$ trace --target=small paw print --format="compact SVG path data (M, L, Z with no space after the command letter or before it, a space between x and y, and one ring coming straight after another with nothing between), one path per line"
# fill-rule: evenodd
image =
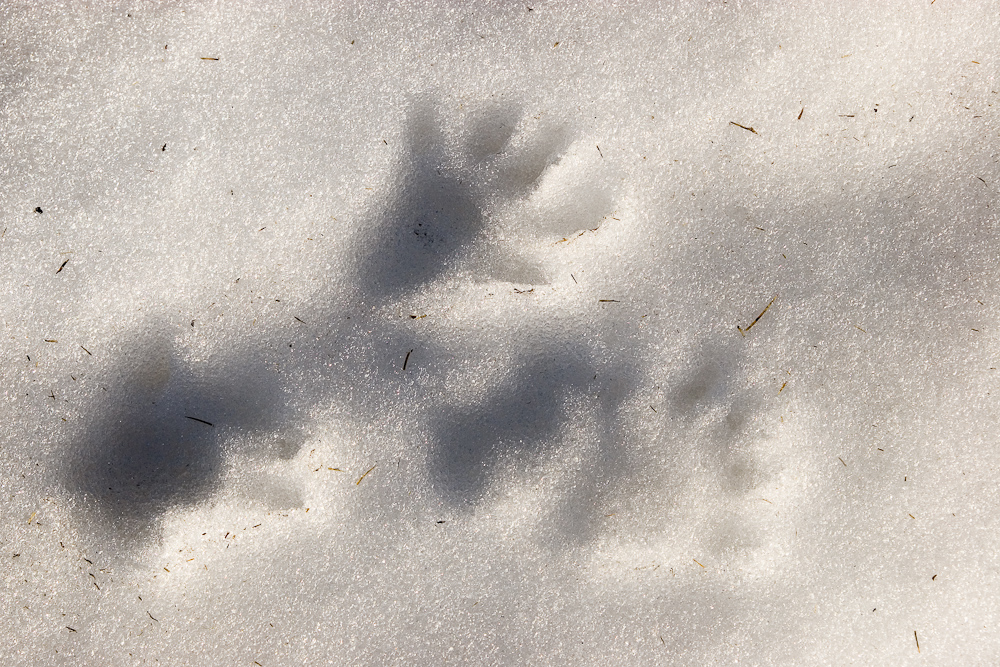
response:
M539 239L561 240L577 231L598 229L615 211L616 194L597 143L574 139L565 128L538 121L511 108L495 108L469 114L464 132L443 133L432 107L415 108L406 131L408 145L397 180L401 185L373 226L362 231L356 274L361 291L375 302L405 296L442 277L462 273L476 280L496 280L520 284L546 283L545 259L524 253L521 247Z

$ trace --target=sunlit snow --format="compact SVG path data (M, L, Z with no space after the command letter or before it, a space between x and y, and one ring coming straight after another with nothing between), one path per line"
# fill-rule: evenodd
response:
M688 3L6 3L0 11L0 315L3 324L0 483L0 654L3 665L543 665L988 665L1000 662L1000 501L996 479L1000 378L1000 166L1000 8L995 2L747 3Z

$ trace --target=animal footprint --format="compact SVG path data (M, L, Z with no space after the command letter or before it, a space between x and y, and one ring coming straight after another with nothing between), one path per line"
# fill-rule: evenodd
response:
M535 122L506 107L471 114L465 135L447 136L442 132L433 109L423 106L414 111L407 130L408 151L402 162L401 186L371 230L365 228L357 268L358 282L364 294L376 301L404 296L445 275L463 273L476 279L528 284L547 282L543 263L519 249L539 237L567 237L577 231L597 229L614 211L615 197L599 148L586 142L573 142L566 129Z
M277 376L262 364L240 359L221 362L212 372L197 371L181 359L181 353L160 334L145 334L138 338L123 354L119 369L110 369L109 390L99 392L86 427L76 438L65 459L65 485L85 509L87 530L96 541L115 545L124 550L155 537L163 515L172 508L193 506L218 490L234 439L247 442L244 447L262 459L290 459L300 445L278 434L292 419Z

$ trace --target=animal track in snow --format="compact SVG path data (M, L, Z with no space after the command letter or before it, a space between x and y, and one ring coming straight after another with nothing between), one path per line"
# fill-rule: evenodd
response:
M592 140L579 139L570 130L523 116L515 108L497 107L468 113L460 130L445 132L430 107L412 113L391 194L380 202L354 240L354 260L341 268L347 278L291 329L271 332L287 352L269 352L260 363L246 363L259 355L242 344L207 377L186 361L176 342L157 344L146 335L133 345L156 353L131 353L115 406L95 415L69 457L67 488L92 506L110 534L137 533L133 540L148 540L166 512L196 505L234 482L225 472L238 459L274 471L273 462L287 462L279 486L256 483L235 494L257 496L262 507L301 503L302 493L288 485L290 466L305 466L302 434L307 418L329 404L343 422L362 424L375 437L355 444L375 459L413 460L438 499L459 514L515 496L528 498L543 475L557 489L539 510L566 540L585 540L604 530L606 509L653 496L668 507L692 473L683 462L696 461L737 504L776 473L756 445L754 418L762 408L740 399L738 362L697 347L683 364L653 356L634 335L640 313L593 303L581 311L580 296L595 293L567 279L565 256L578 246L560 242L592 229L591 254L614 262L607 233L621 227L620 179ZM672 389L654 416L642 395L651 392L651 362L669 365L654 374ZM729 518L737 523L721 531L752 547L760 539L744 520ZM641 470L647 486L641 492L618 470ZM658 425L647 443L647 421ZM631 287L611 296L629 299Z
M508 107L473 113L460 146L452 146L440 129L433 110L422 106L415 111L407 129L408 148L398 180L401 185L387 204L373 230L365 228L357 271L359 284L367 295L377 300L398 297L415 291L442 275L464 271L476 280L495 280L520 284L537 284L547 281L545 269L536 258L526 257L519 248L527 238L569 236L578 230L595 229L613 213L615 179L610 177L596 146L585 148L584 142L573 142L567 129L545 125L523 129L524 119Z
M423 405L404 414L413 421L402 430L425 434L429 477L444 499L456 505L479 503L506 465L530 466L554 446L572 403L588 402L606 424L599 448L605 456L613 456L618 405L634 383L632 364L602 359L587 341L568 338L558 329L541 335L527 350L523 337L499 342L504 359L475 402L440 387L462 371L453 364L454 352L481 348L484 338L472 332L447 341L432 328L385 318L384 304L404 302L442 279L488 284L542 284L546 279L545 258L520 251L524 239L542 238L547 246L560 235L600 225L612 205L612 183L580 182L580 175L601 170L597 148L589 158L579 155L569 130L543 123L534 128L513 108L493 108L471 115L465 131L446 138L432 109L423 106L412 114L396 189L360 237L358 261L343 270L355 277L348 299L355 317L347 324L322 308L307 320L328 318L329 325L318 334L276 331L272 335L293 341L287 347L311 352L275 363L273 354L251 364L259 355L242 343L206 375L165 328L157 325L123 346L118 367L108 369L111 394L98 396L84 430L77 435L65 458L65 488L82 502L94 539L116 541L122 549L152 539L162 516L171 509L190 507L213 496L227 481L226 471L235 458L266 461L294 460L304 440L295 434L304 417L290 405L308 405L311 400L289 383L294 376L318 377L331 391L328 398L366 422L387 409L395 414L407 400ZM399 369L399 350L417 350L412 366L424 365L438 391L421 393ZM285 489L270 494L286 505L296 494ZM560 197L572 211L560 213ZM522 328L538 327L528 319Z

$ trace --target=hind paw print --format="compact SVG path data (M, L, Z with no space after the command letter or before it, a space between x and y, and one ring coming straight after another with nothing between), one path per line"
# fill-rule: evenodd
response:
M544 258L520 250L537 240L558 241L583 230L595 230L614 212L616 200L615 183L596 143L573 139L565 129L520 114L511 108L499 108L468 114L466 130L444 135L432 109L424 107L414 112L406 132L408 147L398 179L402 186L385 207L373 230L365 229L365 239L377 239L358 253L357 278L362 291L376 302L413 293L428 283L448 275L465 274L475 279L533 285L547 282Z

